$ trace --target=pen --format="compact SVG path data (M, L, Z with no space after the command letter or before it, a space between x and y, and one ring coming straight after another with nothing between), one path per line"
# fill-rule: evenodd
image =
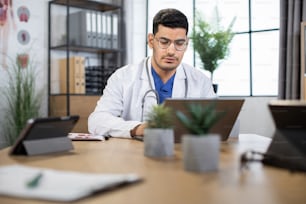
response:
M38 174L33 177L35 178L33 178L26 183L27 187L30 188L34 188L38 186L43 176L42 172L38 173Z

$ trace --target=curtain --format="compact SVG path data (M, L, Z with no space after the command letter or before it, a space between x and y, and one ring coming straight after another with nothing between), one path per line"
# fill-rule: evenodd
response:
M300 99L300 35L300 25L303 20L305 20L306 10L306 0L280 0L280 42L279 65L279 91L278 95L279 99Z

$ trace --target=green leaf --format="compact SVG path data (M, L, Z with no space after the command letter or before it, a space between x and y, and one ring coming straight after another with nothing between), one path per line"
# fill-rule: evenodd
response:
M188 104L187 107L188 113L184 114L183 112L179 111L175 112L178 118L184 126L188 129L191 134L199 135L203 135L207 134L214 125L214 124L220 120L225 113L226 112L217 112L216 107L216 105L214 101L213 101L205 106L201 104Z

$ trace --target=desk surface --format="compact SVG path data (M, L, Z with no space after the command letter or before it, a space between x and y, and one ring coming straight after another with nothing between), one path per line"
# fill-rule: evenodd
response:
M238 141L232 140L222 143L221 148L219 171L210 173L191 173L183 170L182 157L180 146L175 146L175 157L170 159L154 159L143 156L143 143L138 141L127 139L117 139L113 138L104 142L73 142L75 150L69 153L52 155L27 157L23 156L12 157L8 155L9 148L0 151L0 166L11 164L21 164L36 167L44 167L61 170L73 170L83 172L114 173L136 173L145 178L143 182L112 191L99 194L81 200L75 203L83 203L90 204L99 203L117 204L115 203L148 204L152 203L157 204L167 204L226 203L235 204L246 203L250 204L254 203L267 204L306 204L306 174L298 173L291 173L285 170L278 169L264 166L258 163L251 164L249 169L245 171L239 171L239 157L242 152L249 149L261 151L266 151L271 139L251 134L241 134ZM49 202L34 200L29 200L0 196L0 203L10 204L11 203L29 203L33 204L38 203L49 203Z

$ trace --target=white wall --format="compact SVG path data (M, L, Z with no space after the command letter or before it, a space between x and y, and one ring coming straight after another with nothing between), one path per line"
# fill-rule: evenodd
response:
M44 94L42 111L42 115L45 116L47 115L47 58L47 10L47 4L48 0L26 0L28 1L20 0L13 0L13 6L14 20L16 25L16 29L10 29L9 39L4 39L0 35L0 44L5 41L9 42L8 46L7 55L14 60L18 53L26 52L30 52L30 57L33 62L36 66L38 74L37 77L38 81L37 87L44 90ZM5 136L3 134L3 129L2 125L5 120L5 114L4 114L6 106L2 103L0 103L0 147L6 146ZM0 89L1 91L7 87L8 81L7 69L5 69L0 63ZM17 11L22 5L28 8L30 12L30 16L28 22L19 21ZM22 44L17 41L17 33L22 30L27 31L30 35L30 40L28 44ZM0 60L3 60L4 55L0 55ZM0 31L2 29L0 26Z
M274 123L271 116L270 112L268 108L268 102L272 100L276 99L276 97L246 97L245 102L243 106L239 116L238 116L240 120L240 133L251 133L269 137L272 137L275 129Z

